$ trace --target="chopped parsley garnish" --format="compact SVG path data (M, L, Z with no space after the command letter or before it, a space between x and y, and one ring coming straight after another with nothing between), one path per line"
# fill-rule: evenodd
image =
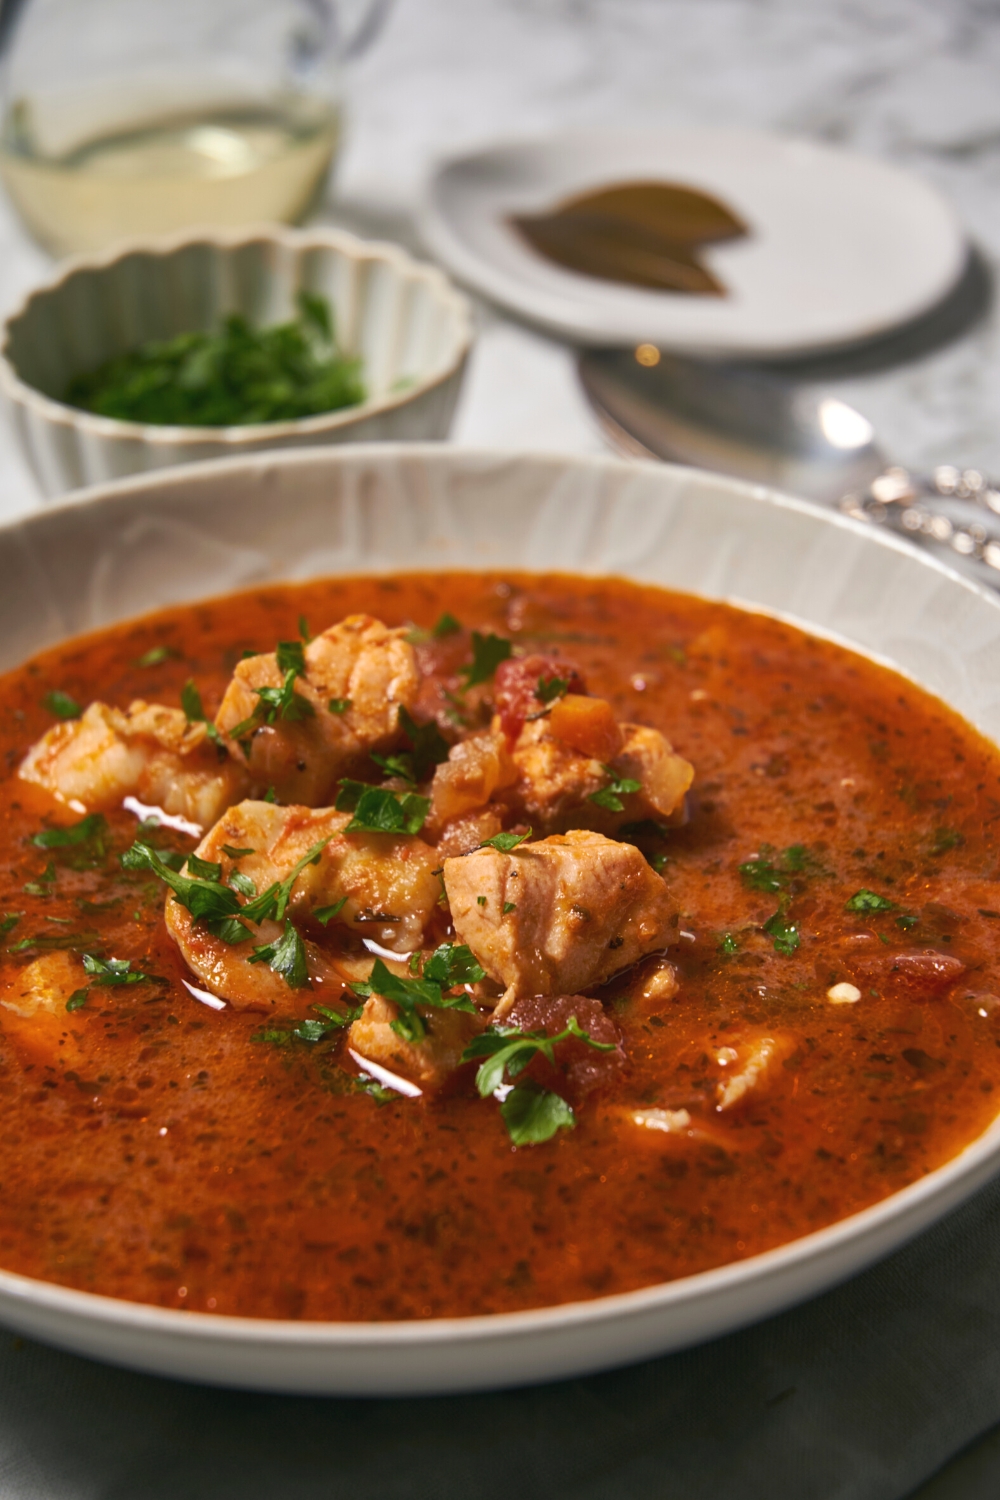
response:
M300 637L305 644L309 644L313 638L306 618L304 614L300 614L298 618L298 628Z
M255 849L251 848L239 848L227 845L221 845L221 851L234 861L255 853Z
M229 314L216 331L190 331L166 340L152 340L113 358L71 380L63 398L69 405L107 417L146 424L215 427L295 420L357 404L366 398L359 359L341 354L335 342L329 304L323 297L302 289L297 294L297 317L287 322L266 328L253 327L242 315Z
M845 904L845 910L856 912L883 912L895 910L895 903L866 888L860 888Z
M542 1088L529 1079L513 1089L500 1106L500 1113L514 1146L543 1143L549 1140L561 1129L575 1129L575 1115L569 1104L557 1093Z
M512 655L512 644L509 639L492 634L484 635L473 630L472 637L473 658L471 663L463 669L464 685L466 689L487 681L492 678L498 666Z
M244 873L234 868L229 874L227 882L234 890L248 899L254 898L258 893L254 881Z
M338 811L349 811L354 814L344 831L396 834L415 834L423 827L430 805L430 799L409 792L399 795L389 790L370 786L364 783L345 778L340 781L335 806Z
M919 918L915 915L904 914L895 918L896 924L905 931L910 929L918 924Z
M446 989L465 984L475 984L486 978L485 971L467 945L447 943L439 946L423 965L423 978L442 985Z
M739 863L738 869L745 885L751 889L763 892L773 893L790 888L796 876L818 875L826 873L820 860L801 843L790 846L779 854L770 845L764 844L760 848L759 857Z
M517 909L516 903L509 901L503 902L502 913L505 916L516 911Z
M575 1038L598 1051L614 1051L616 1043L598 1043L571 1015L563 1032L550 1037L544 1032L523 1032L516 1028L493 1027L475 1037L462 1054L462 1062L483 1059L476 1073L476 1086L481 1098L491 1097L508 1080L514 1080L540 1053L551 1065L555 1063L554 1048L562 1042ZM573 1128L575 1121L572 1108L558 1095L527 1081L513 1089L501 1105L501 1114L514 1145L541 1143L549 1139L561 1128Z
M197 878L215 881L221 880L221 864L204 860L191 853L187 858L187 868L189 873Z
M446 611L439 618L431 630L431 636L437 640L460 632L462 627L459 621L450 613Z
M136 660L135 665L140 668L149 668L160 665L169 659L180 657L180 653L175 649L167 645L158 645L151 648Z
M329 905L315 909L312 915L321 925L325 926L340 913L347 901L346 895Z
M352 986L354 993L363 999L374 992L393 1003L399 1008L399 1015L389 1024L406 1042L419 1043L426 1035L426 1024L417 1011L417 1006L441 1009L455 1009L475 1014L475 1007L466 995L451 996L444 992L458 985L475 982L486 976L469 949L463 945L446 944L439 947L426 962L423 977L405 978L393 974L380 959L376 959L369 980Z
M530 828L523 834L517 834L510 832L501 832L481 842L479 848L491 847L501 852L510 852L532 837L532 829Z
M718 950L722 953L730 955L739 951L739 943L732 933L726 932L719 936L717 944Z
M447 759L450 748L434 719L424 725L416 723L402 704L399 709L398 725L410 744L411 749L384 757L373 753L371 759L390 775L403 779L414 785L427 779L437 764Z
M75 990L66 1001L65 1008L67 1012L73 1012L84 1007L89 995L89 988L81 988Z
M288 876L283 881L274 883L261 894L242 908L241 916L256 923L270 920L283 921L293 887L300 873L309 865L317 864L330 839L326 838L313 845L297 862Z
M346 697L330 699L327 706L330 713L337 715L344 715L352 706L352 700Z
M280 938L269 944L255 947L247 960L251 963L266 962L271 970L285 980L286 984L293 989L301 988L310 983L304 944L298 931L290 919L286 919L284 930Z
M206 716L200 693L193 679L189 679L184 685L181 695L181 706L188 723L201 723L205 725L207 735L217 746L222 744L222 736L214 723Z
M25 883L22 888L25 893L35 896L45 897L51 894L50 888L56 880L56 869L54 861L50 860L47 864L45 869L35 880Z
M297 863L284 881L274 883L253 900L241 906L236 891L216 878L202 878L179 874L170 868L156 850L138 840L121 857L122 867L132 870L149 870L170 887L176 900L188 910L194 920L201 921L210 933L231 945L246 941L251 935L245 924L246 919L256 924L268 920L283 921L295 881L306 865L317 863L329 839L314 844Z
M146 981L149 976L131 970L131 961L112 958L105 961L89 953L82 953L82 962L85 970L98 985L111 986L130 985Z
M587 800L610 812L620 812L625 809L620 797L641 791L641 782L631 778L620 777L611 766L604 765L603 768L610 780L608 785L589 795Z
M45 708L59 719L68 720L79 718L82 712L81 706L68 694L63 691L57 689L47 692L42 701Z
M297 1040L313 1044L351 1025L361 1014L363 1007L359 1006L351 1009L346 1013L334 1010L325 1006L318 1005L311 1007L324 1019L318 1020L307 1018L301 1021L291 1034Z
M24 915L24 913L6 913L0 923L0 939L6 938L13 930Z
M103 813L94 813L85 817L77 823L68 827L48 827L34 835L30 842L35 847L48 850L53 849L79 848L95 862L101 860L105 856L108 825Z
M790 956L799 948L801 940L798 928L794 923L787 921L785 913L786 909L783 904L763 925L763 930L772 937L774 949L779 954Z
M268 787L263 799L265 803L275 804L277 800L275 787L273 785Z
M315 716L315 710L311 702L295 691L296 679L305 673L304 647L300 641L278 642L275 655L278 669L283 675L281 687L265 686L251 689L258 696L258 702L252 714L229 731L231 737L241 743L246 752L245 739L263 725L274 725L278 719L291 722Z
M551 677L540 676L536 684L535 695L542 703L550 704L568 692L569 680L555 675Z

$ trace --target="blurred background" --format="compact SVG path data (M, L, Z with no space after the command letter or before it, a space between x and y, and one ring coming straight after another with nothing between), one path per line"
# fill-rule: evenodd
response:
M714 125L764 127L858 150L908 168L939 188L956 207L976 250L975 260L954 295L928 319L850 352L791 363L790 377L835 393L869 418L885 453L922 470L946 461L1000 475L1000 357L990 283L1000 250L1000 33L994 5L983 0L886 0L822 4L788 0L397 0L391 5L346 4L333 19L323 0L312 0L302 11L301 66L331 110L299 125L314 149L306 169L281 173L286 193L310 203L306 218L396 240L422 253L415 219L423 183L435 160L499 140L579 127ZM476 299L479 333L452 434L458 442L521 448L602 452L606 442L579 385L573 351ZM148 51L155 54L197 14L210 20L209 49L239 51L246 41L231 5L149 5L146 0L126 0L120 25L97 37L90 24L72 25L91 9L80 0L64 0L29 61L97 91L110 120L121 101L119 83L101 79L95 58L121 45L127 18L129 47L148 25ZM27 193L6 171L8 194L0 198L0 308L5 314L52 264L12 206L9 192ZM50 0L5 0L0 15L0 61L5 69L5 141L25 124L10 116L10 69L33 14ZM0 445L0 509L7 515L33 502L34 490L11 442ZM336 144L332 174L322 181L322 162Z

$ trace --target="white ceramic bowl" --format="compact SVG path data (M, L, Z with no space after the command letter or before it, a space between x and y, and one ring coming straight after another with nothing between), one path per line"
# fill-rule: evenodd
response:
M470 306L438 269L417 262L395 245L362 241L347 233L321 228L297 231L270 225L230 232L192 231L168 238L118 245L104 255L76 258L64 264L50 282L31 292L6 322L0 347L0 388L9 403L18 442L44 496L171 465L267 449L357 441L442 439L447 436L472 338ZM61 401L70 378L149 340L215 327L227 313L242 312L252 323L268 325L291 317L298 288L322 294L332 306L338 340L346 353L361 355L368 398L359 405L295 421L222 428L168 427L117 421L77 410Z
M893 665L944 700L994 740L1000 739L1000 599L887 536L807 504L702 472L602 459L524 458L418 445L288 453L202 465L116 485L0 530L0 669L51 642L149 609L275 579L364 571L464 568L552 569L615 574L764 608ZM1000 1119L949 1163L873 1207L763 1255L637 1292L554 1308L488 1317L377 1324L264 1321L168 1310L108 1299L0 1271L0 1320L20 1331L81 1352L161 1374L273 1390L352 1394L463 1391L584 1373L653 1355L734 1329L823 1290L885 1254L951 1209L1000 1168Z

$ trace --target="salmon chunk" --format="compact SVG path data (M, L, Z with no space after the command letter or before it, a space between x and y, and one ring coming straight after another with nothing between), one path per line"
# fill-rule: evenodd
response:
M419 679L414 652L403 629L390 629L370 615L352 615L319 635L304 648L305 671L294 682L298 716L278 717L273 724L257 724L231 746L232 755L245 767L254 786L262 790L272 786L279 801L317 807L332 802L338 780L362 769L370 752L383 753L404 744L398 724L400 707L411 709L418 695ZM285 680L275 653L262 653L238 663L216 717L216 728L227 735L252 718L261 700L255 688L280 688Z
M79 719L55 725L31 749L17 772L22 779L41 786L57 799L83 811L116 807L129 795L203 827L211 825L231 803L243 796L250 782L245 770L212 743L204 723L189 723L183 711L135 700L125 712L95 701Z
M590 831L577 830L503 852L491 847L444 861L444 882L458 939L469 946L490 977L506 988L497 1015L506 1014L516 998L540 994L575 994L602 982L646 955L664 948L674 933L676 921L664 880L651 869L638 849Z
M577 744L557 736L548 718L526 723L515 744L512 756L518 779L510 789L497 794L509 807L511 818L546 834L584 827L612 835L626 823L672 818L680 809L694 776L693 768L656 729L627 723L619 725L620 747L605 761L577 748L583 741L574 718L568 731ZM562 719L553 711L552 719L558 728Z

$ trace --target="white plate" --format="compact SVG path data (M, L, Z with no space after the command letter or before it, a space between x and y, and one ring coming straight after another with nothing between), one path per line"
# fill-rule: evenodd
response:
M198 465L122 482L0 530L0 670L60 638L147 610L277 578L296 579L343 572L480 567L610 573L764 607L897 665L996 740L1000 737L1000 600L900 543L829 512L704 472L618 461L480 454L428 445L389 445L277 454ZM954 1160L883 1202L817 1233L740 1263L626 1295L511 1315L394 1324L306 1323L231 1318L135 1305L0 1272L0 1322L79 1352L158 1373L245 1387L321 1393L381 1394L468 1390L582 1374L719 1335L818 1292L881 1257L965 1198L1000 1167L1000 1120Z
M938 302L960 276L967 253L963 232L951 207L923 181L886 164L808 141L748 131L688 129L646 133L580 133L494 147L440 164L426 185L420 225L430 250L461 279L509 309L574 342L622 346L648 341L670 349L710 356L741 354L765 357L857 342L911 320ZM507 221L510 214L545 211L572 194L636 178L678 182L717 195L750 225L750 237L706 250L706 259L730 291L724 299L632 288L566 271L534 252Z

